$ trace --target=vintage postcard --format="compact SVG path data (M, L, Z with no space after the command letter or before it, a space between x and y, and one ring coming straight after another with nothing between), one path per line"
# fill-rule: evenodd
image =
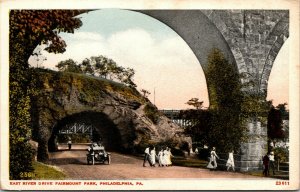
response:
M1 82L0 86L1 128L1 161L0 190L294 190L299 189L299 0L261 1L218 0L148 1L92 1L25 0L21 1L5 0L0 2L1 16Z

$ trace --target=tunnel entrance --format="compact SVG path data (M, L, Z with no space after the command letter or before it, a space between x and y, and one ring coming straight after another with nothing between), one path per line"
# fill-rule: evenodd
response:
M121 141L121 137L118 129L116 125L110 120L108 116L103 113L95 112L84 112L76 114L64 118L57 122L52 131L51 137L48 141L48 151L53 152L58 150L57 143L66 143L70 137L73 143L81 143L100 142L104 145L107 150L116 151L120 151L121 147L120 143Z

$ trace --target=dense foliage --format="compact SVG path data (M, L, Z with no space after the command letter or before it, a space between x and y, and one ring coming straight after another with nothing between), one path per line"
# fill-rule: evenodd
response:
M142 89L140 90L143 95L143 97L147 98L150 93L148 90Z
M70 139L71 137L73 143L89 143L93 140L89 134L67 134L69 135L65 134L58 134L57 138L57 142L60 143L67 143L70 136Z
M197 109L201 109L203 106L203 101L199 101L199 98L192 98L185 104L191 105Z
M268 132L268 137L272 140L277 138L281 139L285 138L285 134L282 125L282 116L280 111L274 107L272 107L269 112L268 117L268 126L267 124Z
M131 68L125 68L121 66L118 66L116 62L111 59L108 58L100 55L101 56L93 56L89 58L91 59L86 58L79 64L74 61L70 59L64 61L60 61L56 66L59 70L59 71L66 72L83 73L89 75L96 76L107 79L122 83L128 86L132 87L136 87L135 83L133 81L133 77L135 73L133 69Z
M185 119L188 123L187 127L185 129L185 133L191 136L193 142L196 145L192 147L197 147L207 145L208 142L209 144L208 138L208 134L210 130L210 123L212 118L212 114L208 110L196 109L191 109L189 110L182 110L179 115L181 119Z
M275 155L276 160L277 160L281 163L285 162L289 162L289 152L288 147L277 147L273 150Z
M217 49L212 49L208 57L208 67L206 73L208 85L210 104L209 111L211 115L210 121L209 130L207 134L207 144L210 146L214 146L218 148L218 150L226 152L232 149L238 150L244 135L244 129L240 125L239 116L240 118L242 98L241 84L239 80L239 75L233 64L229 63L225 58L221 51Z
M155 124L158 123L159 117L160 115L158 110L152 103L148 102L148 104L147 102L144 108L145 115Z
M74 18L74 16L87 11L85 10L28 10L10 10L9 15L9 65L10 69L9 78L9 113L10 117L9 122L9 130L10 135L9 139L10 161L10 179L27 179L21 177L22 173L31 172L33 168L31 163L33 154L29 142L28 142L31 138L31 120L30 113L31 103L30 99L32 95L37 94L32 79L34 79L34 75L29 68L28 59L32 54L37 45L42 44L42 43L47 45L46 50L55 53L60 53L65 51L66 44L58 35L59 32L69 32L73 33L75 29L80 27L82 23L79 18Z

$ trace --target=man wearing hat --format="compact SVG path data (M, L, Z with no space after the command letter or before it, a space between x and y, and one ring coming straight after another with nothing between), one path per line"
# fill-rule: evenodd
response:
M275 160L274 153L272 150L268 156L269 158L269 170L272 169L273 173L274 176L275 174Z

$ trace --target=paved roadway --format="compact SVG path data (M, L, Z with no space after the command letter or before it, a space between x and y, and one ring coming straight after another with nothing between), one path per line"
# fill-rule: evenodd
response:
M133 156L126 155L114 152L111 152L112 160L110 165L102 164L98 163L94 165L87 165L86 157L87 151L87 145L72 145L72 150L68 151L66 145L62 145L58 148L62 151L50 153L50 163L56 166L63 171L67 175L67 179L91 179L95 180L99 179L103 180L108 179L136 179L159 178L236 178L259 179L268 179L261 177L257 177L239 173L234 172L218 171L211 171L207 169L183 167L178 166L166 167L149 167L151 166L143 167L143 159Z

